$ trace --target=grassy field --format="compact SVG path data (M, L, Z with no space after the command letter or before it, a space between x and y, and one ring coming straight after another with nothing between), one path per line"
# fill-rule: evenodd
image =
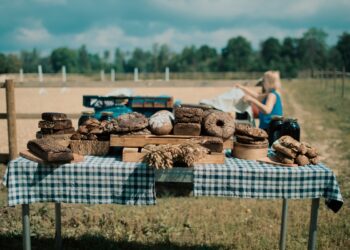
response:
M181 197L177 198L161 197L156 206L138 207L107 205L77 205L63 204L62 217L64 249L214 249L278 249L278 244L282 201L276 200L264 200ZM323 161L336 173L345 202L343 207L336 215L321 202L318 229L318 249L350 249L350 206L347 201L350 196L350 115L350 87L346 91L346 99L339 98L339 92L333 94L333 85L329 85L326 91L324 85L316 81L298 81L284 82L283 100L286 115L298 118L302 128L302 139L310 142L320 149ZM53 204L34 204L31 208L32 249L54 249L54 215ZM306 249L308 236L309 217L311 204L310 200L295 200L289 202L289 214L287 243L288 249ZM6 190L1 186L0 191L0 249L21 249L21 207L11 208L4 207L6 203ZM5 167L1 166L1 177Z

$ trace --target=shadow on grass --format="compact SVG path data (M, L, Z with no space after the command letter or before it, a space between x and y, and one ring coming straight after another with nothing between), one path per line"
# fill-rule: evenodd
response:
M227 247L216 245L209 246L203 245L179 245L175 243L167 242L144 243L140 242L126 241L114 241L106 238L102 236L84 235L78 238L63 238L63 250L91 250L95 249L102 250L110 250L119 249L126 250L159 250L163 249L170 250L212 250L227 249ZM13 250L17 250L22 249L22 235L4 235L0 234L0 249ZM31 242L32 250L46 250L55 249L55 243L54 239L41 237L31 236Z

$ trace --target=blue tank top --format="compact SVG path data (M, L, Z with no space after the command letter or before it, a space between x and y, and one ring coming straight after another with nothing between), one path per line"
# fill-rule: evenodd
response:
M264 114L264 113L260 111L259 114L259 119L260 123L259 124L259 128L266 129L269 127L269 124L271 120L272 116L281 116L283 115L283 111L281 98L279 94L274 90L271 93L275 95L276 97L276 101L270 114ZM261 102L266 105L267 97Z

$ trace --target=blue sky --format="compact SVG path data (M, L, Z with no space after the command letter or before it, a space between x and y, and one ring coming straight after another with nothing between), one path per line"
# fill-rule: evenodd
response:
M37 48L43 53L47 53L53 48L64 46L75 48L85 44L89 50L96 52L114 49L118 47L124 50L131 50L137 47L151 49L153 43L167 43L173 50L177 51L188 45L195 45L208 44L218 49L225 46L229 38L239 35L243 35L252 42L254 48L258 48L261 41L269 37L274 36L281 39L287 36L300 37L309 27L316 27L324 29L329 35L327 41L331 45L335 43L339 35L345 31L350 32L350 0L293 0L289 1L281 0L271 0L267 1L257 0L137 0L97 0L93 1L85 0L0 0L0 52L15 52L25 49Z

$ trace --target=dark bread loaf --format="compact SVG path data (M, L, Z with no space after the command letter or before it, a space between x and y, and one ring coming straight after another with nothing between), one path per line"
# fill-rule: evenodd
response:
M203 115L203 111L201 108L187 107L176 107L174 112L175 114L175 123L201 123Z
M43 138L44 139L40 139L30 140L27 145L27 148L34 154L45 161L50 162L68 162L72 160L73 160L73 156L72 151L68 148L63 146L51 139L47 139Z
M259 145L268 143L268 139L256 138L255 138L248 136L240 135L236 135L237 142L244 144L246 144Z
M199 136L201 131L201 124L197 123L176 123L174 127L174 135L184 135Z
M204 132L209 135L226 139L230 138L234 133L235 131L235 125L233 116L232 116L228 113L220 111L215 111L210 113L204 118L203 122Z
M235 134L238 135L242 135L251 137L259 139L267 139L268 137L268 136L267 132L262 129L253 127L252 126L248 124L236 123L235 128Z
M49 129L53 129L58 130L71 128L72 126L72 121L68 119L69 120L63 120L51 121L47 121L45 120L39 121L38 127L40 128Z
M41 118L42 116L42 120L50 121L65 120L67 119L67 115L63 113L53 112L44 112L43 114L42 112Z
M148 120L143 114L135 112L131 112L133 113L129 113L121 115L116 119L117 123L115 127L114 128L115 132L128 132L141 130L147 127L149 123L148 124Z

